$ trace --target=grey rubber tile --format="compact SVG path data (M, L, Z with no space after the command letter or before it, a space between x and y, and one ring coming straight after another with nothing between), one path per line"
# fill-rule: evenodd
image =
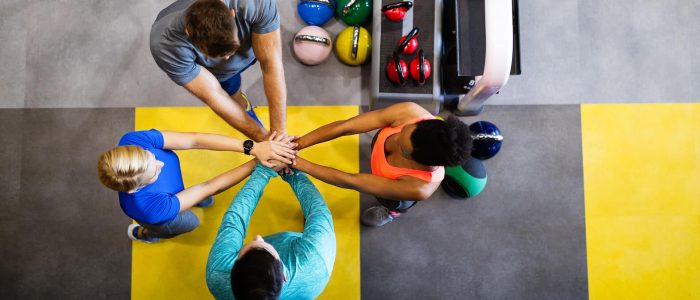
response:
M0 47L0 82L0 108L20 108L24 107L26 72L27 35L25 13L28 7L32 1L23 1L9 0L0 2L0 28L4 28L0 33L0 40L4 41Z
M643 1L626 1L622 2L596 0L579 2L579 23L581 27L579 38L581 68L580 72L581 80L587 87L581 98L584 103L633 102L682 102L694 100L691 96L691 88L695 80L692 76L692 49L700 46L700 42L692 35L694 28L698 27L696 16L690 14L694 1L671 1L665 2Z
M29 109L24 111L21 126L14 129L21 133L22 144L20 186L20 206L13 222L17 227L16 233L8 239L18 251L10 259L20 262L15 265L18 276L10 288L15 290L18 299L101 299L128 298L130 294L131 243L125 232L130 220L120 210L115 193L101 186L96 175L96 162L100 153L114 146L122 133L133 129L134 116L133 109Z
M380 228L363 227L361 233L362 299L588 299L587 277L579 107L575 106L489 106L479 118L491 121L498 125L505 137L501 153L485 163L489 175L486 189L477 197L466 200L451 199L441 189L428 200L417 204L413 209L396 220ZM362 195L362 208L376 204L372 197ZM368 152L361 152L361 163L368 166ZM368 147L369 140L365 138L363 147ZM471 123L476 119L463 119Z
M579 34L580 23L578 17L579 10L577 1L536 0L532 1L519 1L519 15L521 59L522 75L511 76L507 84L500 93L488 100L488 105L501 104L562 104L580 101L581 91L585 89L586 85L580 83Z
M27 84L37 83L27 90L26 107L118 107L149 106L147 99L175 101L161 91L170 83L166 77L159 74L148 47L148 33L158 10L171 1L107 1L99 2L80 0L72 1L36 2L23 16L28 19L41 21L29 22L27 30ZM186 93L181 93L183 99Z
M17 269L18 260L15 259L20 251L13 242L18 234L19 225L17 221L17 216L20 211L20 183L22 148L22 109L0 109L0 130L0 160L3 165L0 169L0 211L4 212L0 216L0 239L3 241L0 245L0 267L0 299L14 299L16 295L15 285L19 276Z
M700 47L695 43L691 48L691 53L690 57L691 69L692 72L690 80L691 93L690 102L696 102L700 101L700 85L697 84L697 80L700 78ZM690 35L695 37L700 36L700 24L697 22L691 22L685 25L690 27L691 34ZM700 2L696 1L692 3L690 10L690 15L695 16L700 15Z
M203 104L183 88L173 83L157 66L151 56L148 43L150 28L158 12L171 1L145 1L99 2L80 0L65 2L36 2L28 9L21 12L17 19L42 20L35 22L30 22L26 30L26 49L14 47L9 59L13 60L26 58L26 83L29 87L26 96L26 107L123 107L146 106L195 106ZM314 67L306 67L292 57L291 43L295 34L303 25L296 15L296 1L279 1L279 10L282 17L282 39L289 105L358 105L369 95L362 78L362 68L345 66L332 55L325 64ZM257 64L244 73L243 88L247 91L255 105L266 105L260 68ZM345 27L342 23L334 22L326 27L333 38ZM21 28L15 20L15 27Z

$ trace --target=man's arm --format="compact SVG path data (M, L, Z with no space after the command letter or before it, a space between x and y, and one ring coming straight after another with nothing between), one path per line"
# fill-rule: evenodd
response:
M177 197L180 202L180 212L185 211L208 197L219 193L235 185L250 175L256 163L255 159L248 162L236 168L230 170L202 183L190 187L176 194Z
M251 216L255 209L263 193L265 187L271 178L278 175L274 171L261 165L257 165L250 178L236 195L224 215L215 240L211 248L207 264L207 275L212 271L229 272L234 262L243 243Z
M317 250L322 256L330 273L332 270L336 252L336 241L333 220L331 213L319 191L304 173L297 171L292 174L287 174L283 175L284 180L288 182L292 188L300 204L304 216L305 222L302 240L308 243L309 246Z
M191 93L210 107L219 116L230 125L248 137L257 142L262 141L268 134L267 130L262 127L247 114L242 107L235 103L223 88L221 88L220 84L214 75L204 68L201 68L199 74L191 81L183 86Z
M412 102L403 102L385 108L364 113L349 119L334 122L323 126L305 135L297 140L298 145L297 149L302 149L310 146L337 138L341 136L363 133L388 126L396 126L409 119L422 115L429 114L427 110Z
M252 33L252 47L256 57L260 63L263 77L263 85L270 109L270 123L271 131L276 131L282 133L286 133L286 107L287 93L282 58L280 29L271 32L262 34Z
M360 174L351 174L332 168L315 164L297 156L296 163L293 167L327 183L340 187L353 189L383 198L401 200L423 201L432 195L439 185L439 183L428 183L409 176L404 176L394 180L370 174L358 173Z

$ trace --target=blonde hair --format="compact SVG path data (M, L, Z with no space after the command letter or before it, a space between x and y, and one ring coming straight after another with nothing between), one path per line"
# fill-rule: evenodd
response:
M107 151L101 155L98 161L97 168L98 176L102 184L109 188L117 191L126 192L137 188L141 184L139 177L147 170L149 155L143 148L136 146L120 146Z

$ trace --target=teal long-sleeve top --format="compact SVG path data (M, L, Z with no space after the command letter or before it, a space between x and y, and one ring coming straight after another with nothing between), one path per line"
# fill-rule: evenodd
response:
M332 215L320 193L304 173L297 171L291 175L283 175L283 179L290 184L301 206L305 218L304 233L284 231L263 238L271 245L278 251L287 279L283 285L279 299L314 299L323 291L331 275L336 255L336 243ZM235 197L225 215L209 255L206 270L206 279L209 290L216 299L234 299L230 282L230 274L243 244L250 218L257 205L265 187L271 178L278 175L275 171L258 164L248 180Z

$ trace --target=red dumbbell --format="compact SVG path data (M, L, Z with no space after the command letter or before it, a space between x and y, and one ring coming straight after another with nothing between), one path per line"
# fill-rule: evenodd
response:
M389 21L396 22L402 21L407 11L411 9L414 3L410 1L401 1L394 3L388 4L382 7L381 11L382 11Z
M425 57L423 49L419 49L417 56L411 61L410 66L410 75L417 83L421 85L425 84L427 78L429 78L431 74L431 65L429 61Z
M399 42L397 48L397 52L400 54L412 55L416 51L418 47L418 41L417 36L419 32L419 28L417 27L411 30L407 35L402 37Z
M394 53L386 67L387 76L394 84L399 85L404 85L406 81L408 72L408 67L405 61L399 57L398 53Z

